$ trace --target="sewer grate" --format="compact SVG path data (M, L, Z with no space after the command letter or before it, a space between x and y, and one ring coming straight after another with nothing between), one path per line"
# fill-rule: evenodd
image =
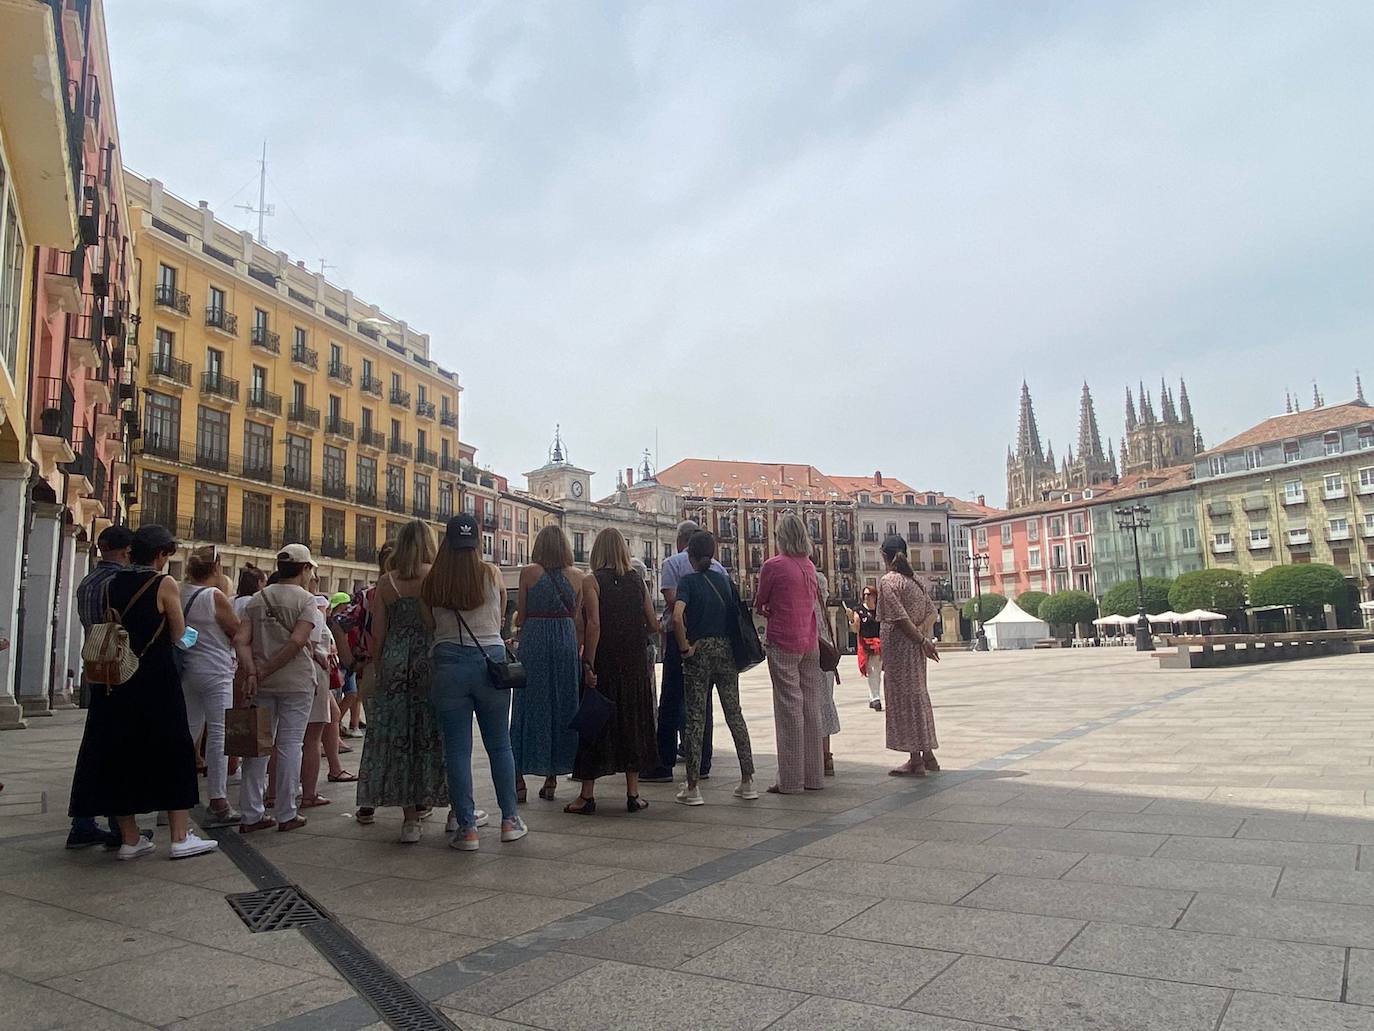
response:
M293 886L282 886L256 891L226 895L227 902L248 928L255 933L303 927L328 919L310 899Z
M456 1026L446 1016L395 972L381 962L355 937L337 922L325 921L302 928L302 933L387 1023L389 1027L406 1031L456 1031Z

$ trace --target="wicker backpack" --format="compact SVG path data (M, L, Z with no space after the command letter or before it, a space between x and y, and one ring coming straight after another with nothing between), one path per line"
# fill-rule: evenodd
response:
M84 673L89 683L103 685L109 688L128 682L138 671L140 658L157 639L165 627L164 619L142 650L136 653L132 649L128 632L122 621L122 613L110 607L108 601L109 583L105 587L106 621L94 625L87 634L81 653ZM162 579L162 574L153 574L127 602L126 611L131 609L152 584Z

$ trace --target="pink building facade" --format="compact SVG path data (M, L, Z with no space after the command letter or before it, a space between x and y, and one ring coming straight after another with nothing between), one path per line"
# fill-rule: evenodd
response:
M1031 506L974 523L972 540L974 552L987 555L987 567L981 574L982 593L995 592L1012 599L1027 591L1050 593L1073 589L1097 594L1093 566L1093 523L1090 512L1094 492L1088 490L1067 493L1054 501Z

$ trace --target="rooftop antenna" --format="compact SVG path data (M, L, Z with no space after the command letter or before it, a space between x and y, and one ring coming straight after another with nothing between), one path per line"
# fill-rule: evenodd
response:
M250 214L256 214L258 218L256 241L260 244L265 245L264 230L264 216L275 216L275 205L265 204L266 162L267 142L264 140L260 168L259 197L257 206L240 204L234 207L244 210Z
M325 277L326 270L331 269L337 269L337 266L327 263L324 257L320 257L319 262L320 267L319 274L321 277Z

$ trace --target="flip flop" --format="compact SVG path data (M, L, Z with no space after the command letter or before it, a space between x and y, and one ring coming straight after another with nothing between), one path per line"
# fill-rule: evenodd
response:
M358 778L354 774L346 770L339 775L329 774L327 778L329 782L337 783L340 782L355 782Z
M328 798L318 795L312 798L302 800L298 806L302 809L320 807L331 804L332 800Z
M896 777L922 777L926 776L924 768L917 770L910 770L898 768L889 771L888 775Z

